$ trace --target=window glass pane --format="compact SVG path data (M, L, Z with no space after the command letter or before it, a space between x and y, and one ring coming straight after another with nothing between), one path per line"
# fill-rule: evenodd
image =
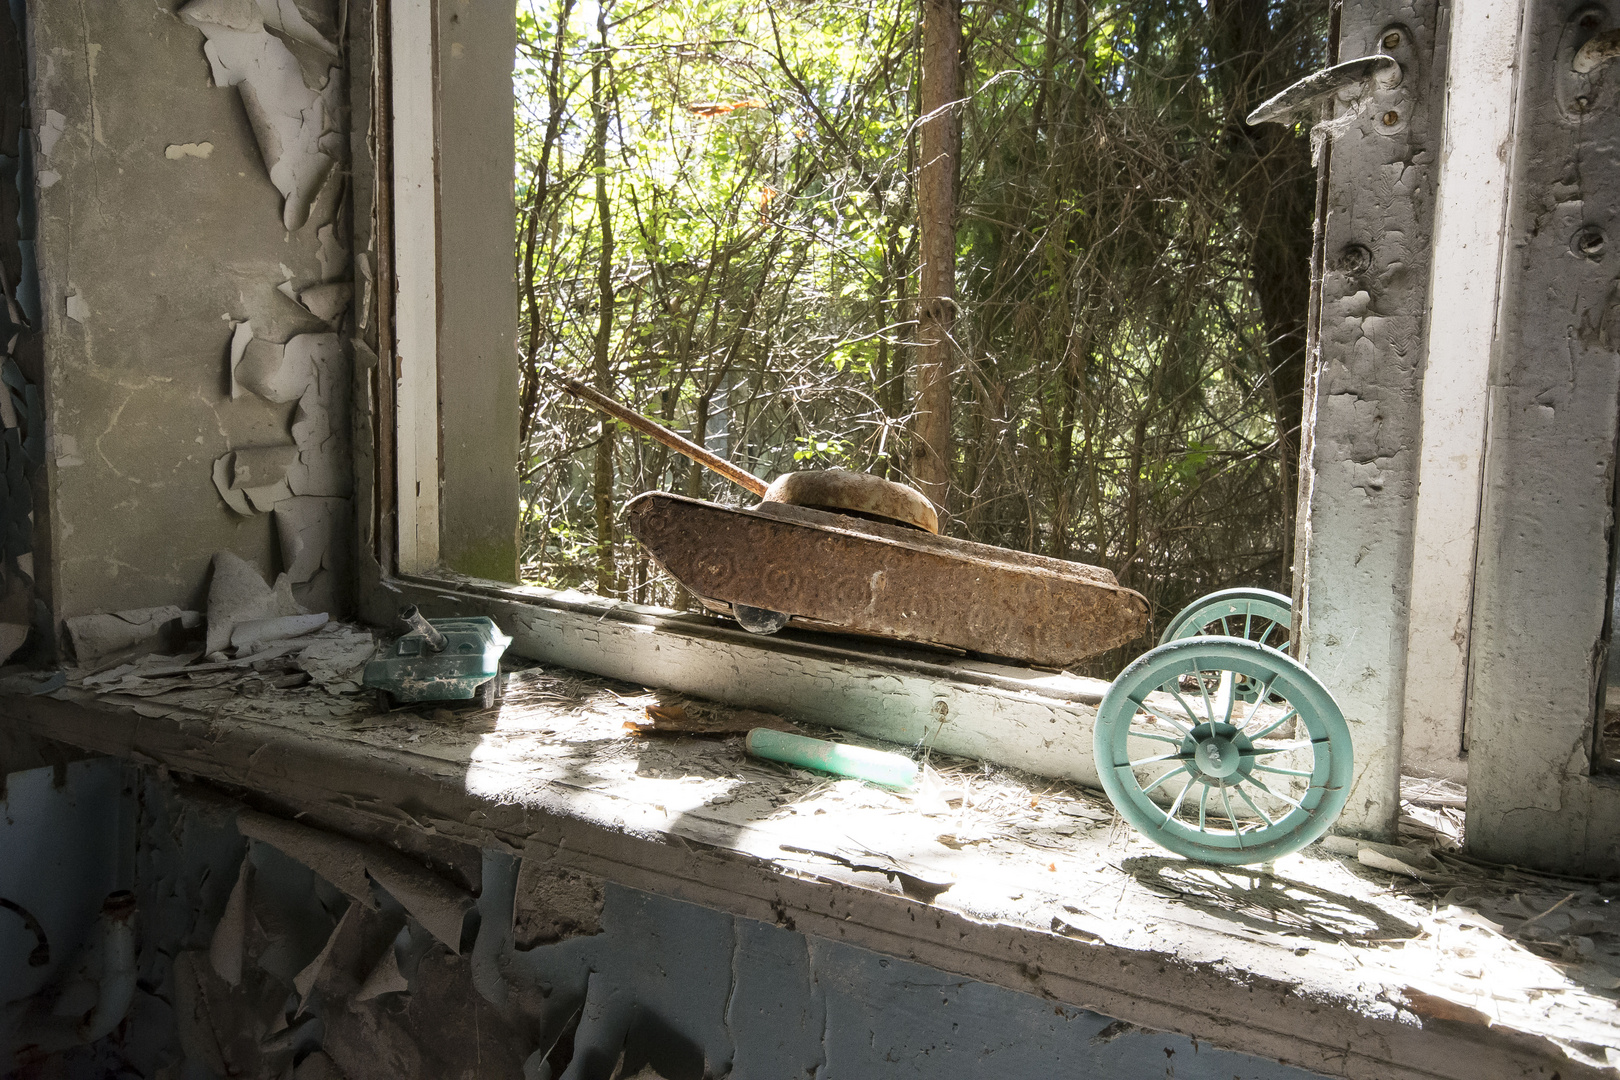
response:
M960 99L938 116L921 117L922 34L916 0L884 4L521 0L516 78L522 562L525 581L683 608L694 604L622 529L625 502L650 489L741 505L754 497L657 443L603 420L538 374L547 365L581 379L767 481L792 470L843 467L910 482L918 474L911 429L917 419L920 125L942 118L961 126L954 222L956 308L952 335L945 533L1104 567L1150 599L1157 629L1187 601L1230 584L1288 590L1314 190L1308 135L1276 125L1248 129L1240 119L1265 97L1324 63L1325 14L1316 5L1270 4L1214 17L1193 0L1136 0L1119 6L1044 0L964 6ZM1110 674L1125 655L1098 659Z

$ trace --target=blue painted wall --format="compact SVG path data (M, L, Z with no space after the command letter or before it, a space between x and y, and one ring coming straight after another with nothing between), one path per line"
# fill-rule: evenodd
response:
M138 896L139 985L129 1017L112 1037L62 1056L59 1076L206 1080L226 1074L280 1076L291 1063L303 1064L298 1076L345 1076L347 1080L509 1076L529 1080L606 1080L624 1055L624 1076L649 1065L666 1079L957 1080L1053 1077L1122 1080L1306 1080L1316 1074L1115 1023L1106 1017L833 942L608 884L598 933L518 951L501 934L512 909L518 861L496 850L483 854L483 894L468 919L461 953L451 953L377 886L378 909L350 922L353 948L343 942L306 1001L293 991L292 977L320 953L349 902L331 886L279 850L239 836L229 804L190 802L156 774L103 759L69 765L60 787L51 768L12 774L0 810L0 894L35 913L51 939L51 965L29 967L36 939L9 910L0 910L0 1002L23 999L58 976L84 939L107 892L132 885ZM212 973L208 949L244 856L252 861L248 974L233 988ZM359 979L391 947L411 990L354 1001Z
M709 1075L754 1078L964 1080L1053 1077L1159 1080L1306 1080L1316 1074L1201 1045L1187 1038L1132 1030L1113 1038L1108 1017L1002 988L958 978L918 964L627 889L608 887L601 934L518 953L511 970L552 989L551 1019L583 1006L573 1063L563 1075L568 1080L607 1077L620 1046L627 1046L627 1069L648 1062L671 1079L707 1064Z

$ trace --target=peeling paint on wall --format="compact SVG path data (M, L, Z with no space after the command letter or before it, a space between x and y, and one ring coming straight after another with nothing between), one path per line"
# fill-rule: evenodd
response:
M130 771L134 887L141 915L136 988L127 1021L117 1034L62 1061L64 1076L242 1076L371 1080L660 1078L909 1076L921 1080L1039 1076L1175 1076L1183 1080L1311 1080L1304 1071L1111 1021L1108 1017L797 932L616 886L578 873L559 874L541 849L523 855L419 836L438 856L432 860L242 807L203 789L179 790L152 770ZM0 923L0 945L34 941ZM0 963L25 964L26 951L0 949ZM524 931L542 924L544 941L523 940ZM99 900L100 878L77 901Z
M34 579L34 488L45 459L45 418L39 386L25 375L19 362L26 348L37 346L38 303L30 304L29 284L37 278L33 268L31 198L35 134L24 126L27 108L21 14L15 3L0 10L0 114L0 328L0 500L0 663L4 663L24 644L40 615ZM64 117L47 112L36 138L42 155L47 155L61 133Z
M213 146L211 142L204 141L199 143L171 144L165 148L165 157L170 160L181 160L188 157L206 159L213 153Z
M282 263L277 292L335 332L342 327L352 303L353 285L339 191L348 148L344 120L345 91L340 46L343 28L330 5L287 0L193 0L179 9L178 17L201 31L214 85L237 89L270 180L283 196L282 224L289 232L312 226L318 238L319 280L300 285L299 274ZM211 479L225 505L241 518L272 513L282 562L304 601L330 610L349 573L352 476L348 418L350 378L346 350L338 333L296 334L282 341L251 319L230 320L228 384L233 401L252 394L270 403L295 406L284 442L264 443L232 434L229 450L211 463ZM209 158L213 144L170 144L165 156Z
M201 29L207 39L204 48L216 87L237 87L272 182L284 197L283 224L290 231L303 227L309 217L311 203L342 155L345 137L338 125L343 92L338 46L320 33L290 0L194 0L179 11L181 19Z

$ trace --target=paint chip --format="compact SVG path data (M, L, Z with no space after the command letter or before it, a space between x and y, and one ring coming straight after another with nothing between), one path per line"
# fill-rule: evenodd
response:
M254 512L248 503L245 493L233 487L231 482L234 468L234 453L228 452L215 461L213 467L213 481L221 497L232 510L242 517L250 517Z
M82 324L87 321L91 313L86 302L76 291L65 296L65 313L67 317Z
M67 119L63 113L47 109L45 115L45 120L38 130L37 134L41 156L47 158L51 156L58 141L65 131Z
M239 398L244 390L238 379L237 370L250 343L254 338L254 332L251 320L238 323L232 322L232 337L229 348L229 375L232 399Z
M290 232L302 227L308 219L311 204L335 163L335 157L321 144L322 136L335 129L344 100L342 80L330 77L330 59L338 57L338 49L307 22L295 5L253 4L247 0L193 0L177 12L183 20L201 30L207 38L204 47L216 86L236 86L271 180L284 197L283 226Z
M78 455L76 438L70 435L57 434L52 441L55 463L58 469L84 465L84 459Z
M61 180L61 175L53 170L41 170L37 175L37 180L41 191L46 190L52 187Z
M352 297L353 287L349 282L337 281L314 286L303 291L299 296L300 303L314 315L335 328L348 308Z
M276 504L291 498L293 493L287 481L283 479L272 484L251 488L243 489L249 501L257 511L270 512Z
M209 947L210 967L228 986L235 987L242 981L248 913L248 880L250 859L244 854L236 881L228 897L225 910L214 930Z
M385 994L409 991L409 983L403 976L399 969L394 944L390 942L366 977L354 999L358 1002L363 1002Z
M286 472L297 458L297 448L292 445L236 449L232 472L232 486L245 491L274 484L285 479Z
M165 157L170 160L180 160L187 157L206 159L210 156L214 148L211 142L204 141L199 143L169 144L165 150Z
M317 229L318 247L317 256L321 270L322 281L332 281L347 269L349 260L348 248L338 236L335 227L331 224L326 224Z

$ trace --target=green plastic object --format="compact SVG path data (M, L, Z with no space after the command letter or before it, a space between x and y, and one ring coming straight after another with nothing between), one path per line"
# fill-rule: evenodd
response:
M1352 754L1349 729L1332 695L1304 666L1285 654L1251 640L1227 637L1191 637L1164 644L1139 657L1115 679L1099 707L1094 735L1095 760L1103 787L1120 813L1145 835L1174 853L1205 862L1233 865L1267 862L1304 847L1322 836L1344 808L1351 780Z
M477 697L484 707L493 707L500 659L512 639L498 629L492 619L484 616L427 620L415 615L414 609L407 609L415 619L415 628L401 636L367 664L363 676L363 685L387 694L393 701L402 703L471 700ZM444 646L435 650L432 637L420 628L424 623L444 638Z
M916 784L919 767L909 758L900 754L822 740L764 728L755 728L748 732L745 742L747 752L753 756L841 776L853 778L896 789L910 789Z
M1160 644L1195 636L1219 635L1249 639L1286 652L1291 634L1291 598L1282 594L1258 588L1232 588L1211 593L1189 605L1173 618L1161 636Z

